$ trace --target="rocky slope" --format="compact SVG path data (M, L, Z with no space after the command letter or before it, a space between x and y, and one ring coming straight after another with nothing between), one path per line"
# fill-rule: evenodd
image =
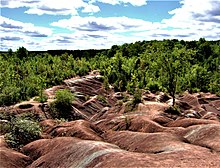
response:
M201 93L193 94L185 93L177 98L177 105L180 111L174 111L170 110L171 98L162 93L158 94L154 94L146 91L142 95L142 103L136 104L135 106L131 104L132 96L126 93L116 93L111 90L106 91L103 87L101 76L96 72L94 72L89 75L81 78L76 78L65 80L63 85L54 87L46 90L45 92L49 97L48 103L42 104L32 100L18 104L8 110L17 114L32 112L38 115L41 119L40 123L43 128L42 139L30 143L26 145L18 152L12 149L8 148L4 141L4 136L0 137L0 159L1 167L11 168L12 167L27 167L31 168L38 167L141 167L220 167L220 98L215 95L208 93ZM66 88L74 92L77 99L73 103L73 114L77 120L59 123L50 117L47 104L53 100L56 90Z

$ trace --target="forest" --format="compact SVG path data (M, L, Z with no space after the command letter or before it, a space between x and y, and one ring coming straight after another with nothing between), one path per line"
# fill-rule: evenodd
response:
M139 41L131 44L115 45L109 49L103 50L90 50L74 52L63 52L59 51L43 52L29 52L26 48L21 47L14 51L10 49L6 52L0 52L0 106L10 105L30 98L36 96L43 98L43 90L52 86L62 84L63 80L77 75L82 76L87 74L92 70L99 70L103 78L103 82L106 89L111 85L113 86L115 91L127 91L131 94L135 94L139 89L145 89L154 92L162 91L169 94L173 97L177 94L187 91L191 93L196 92L211 92L220 95L220 41L210 41L202 38L197 41L185 41L176 39L159 41Z

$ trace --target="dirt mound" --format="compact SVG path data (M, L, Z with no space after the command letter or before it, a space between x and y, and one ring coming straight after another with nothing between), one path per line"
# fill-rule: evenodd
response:
M152 153L173 152L181 150L189 150L187 151L195 150L195 152L200 149L196 148L200 145L201 151L202 147L213 150L214 151L219 152L220 148L220 125L212 124L208 124L206 125L202 125L192 126L186 129L183 129L178 132L183 134L174 134L166 132L149 133L145 133L126 131L110 131L106 133L104 138L107 142L112 143L117 145L123 149L135 152L144 153Z
M32 160L27 156L23 154L12 149L8 148L5 142L3 137L1 135L0 140L0 167L5 168L18 168L25 167L30 164L31 164Z
M112 131L107 133L106 134L105 139L110 143L112 143L117 145L121 148L129 151L143 153L154 153L154 154L166 152L175 152L181 150L190 150L194 147L184 142L185 139L174 135L173 134L160 132L156 133L145 133L126 131Z
M94 141L87 141L74 138L67 137L63 137L61 138L57 138L45 140L39 140L34 142L27 145L22 149L24 153L26 153L34 160L36 160L28 167L85 167L93 162L98 158L103 155L109 154L113 154L119 152L125 153L120 148L114 145L102 142Z
M219 124L219 122L211 120L200 119L190 118L182 118L184 119L180 119L178 120L172 121L166 124L167 127L188 127L193 125L197 125L210 124Z
M187 131L184 136L188 141L188 142L192 144L197 145L208 148L209 149L213 151L215 151L220 152L220 124L205 124L207 125L202 125L192 126L187 129Z
M7 147L3 137L0 140L0 157L3 167L73 167L220 167L220 97L210 93L198 93L194 94L184 93L183 95L177 96L175 108L171 107L172 99L164 93L154 94L148 91L144 91L142 95L142 102L135 104L134 97L126 92L119 92L115 93L112 89L106 90L104 89L101 76L98 72L85 76L65 80L63 85L53 87L44 91L49 97L48 102L42 104L31 99L30 101L20 103L15 106L10 108L9 112L13 112L17 115L28 112L38 115L42 129L42 139L30 143L22 148L21 153ZM60 89L68 89L74 92L76 99L72 102L73 112L79 117L74 121L52 119L49 113L49 103L54 100L55 92ZM7 118L0 118L2 123L8 123Z
M184 101L190 105L194 107L200 107L200 104L197 96L196 95L186 94L180 99L180 100Z
M122 137L116 143L122 142L122 140L126 140L125 145L126 143L131 151L128 151L121 149L117 146L109 143L94 141L82 140L70 137L66 137L43 140L39 140L31 143L23 147L22 151L34 160L32 164L28 166L29 168L36 167L147 167L171 167L175 166L190 167L218 166L220 163L218 154L212 153L207 149L195 146L193 147L187 144L182 143L179 139L171 136L161 134L149 135L145 136L144 133L134 134L127 134L127 137L125 132L119 132L115 134L117 140L117 134ZM149 145L144 143L140 141L148 137L148 140L152 140L155 142L163 143L165 145L161 145L154 147L153 142L147 142L145 139L145 143L151 143L151 147L155 149L149 152L155 151L154 154L149 153L145 153L131 152L132 150L136 151L140 151L145 152L150 150L146 148ZM138 141L141 144L136 147L134 143L129 145L128 139L135 141L134 142ZM164 142L160 139L155 135L157 135L161 138L165 138L165 140L170 140L172 143ZM164 152L159 151L162 147ZM112 140L114 141L114 137Z
M93 140L102 141L102 139L100 135L103 133L101 129L93 124L90 123L90 122L83 120L78 120L69 122L65 122L58 124L53 122L52 123L50 119L47 123L45 121L41 124L45 126L44 133L48 134L52 137L59 137L63 136L68 137L76 137L82 139L89 140Z

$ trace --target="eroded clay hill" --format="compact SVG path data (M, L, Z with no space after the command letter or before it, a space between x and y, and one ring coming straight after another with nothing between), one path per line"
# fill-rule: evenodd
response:
M149 92L144 92L142 96L143 101L135 106L131 104L132 96L126 93L116 93L111 90L106 91L103 87L102 81L99 74L94 73L81 78L75 78L64 81L64 85L56 86L45 91L49 97L48 103L42 104L32 101L22 103L15 106L10 110L19 114L31 111L37 114L41 117L41 124L43 128L42 139L30 143L25 146L18 152L8 148L4 141L3 135L0 140L0 167L26 167L31 168L40 167L44 168L93 167L220 167L220 98L215 95L207 93L203 93L193 94L185 93L177 98L177 105L180 110L179 113L169 110L171 99L162 93L156 95ZM56 90L66 88L74 92L77 99L73 103L73 113L76 120L68 122L63 122L59 123L51 118L48 112L47 104L53 100ZM31 104L26 108L21 108L23 104Z

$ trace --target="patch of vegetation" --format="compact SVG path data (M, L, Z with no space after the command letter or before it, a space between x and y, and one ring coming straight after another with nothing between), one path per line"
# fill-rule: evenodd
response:
M39 123L40 119L38 114L35 114L31 112L25 113L24 113L17 115L15 113L11 112L0 112L0 118L1 122L0 127L0 133L5 136L6 143L11 147L17 149L28 143L40 138L41 134L41 129Z
M103 86L105 90L109 90L110 89L109 84L108 78L106 77L104 77L103 80Z
M136 88L133 94L133 99L129 101L127 101L127 103L125 105L125 111L124 111L125 113L134 111L138 104L142 102L142 90L138 88Z
M58 125L65 122L67 122L69 121L63 118L59 118L61 119L55 119L56 124Z
M4 111L5 112L0 112L0 135L3 135L9 132L10 132L11 128L11 121L13 121L16 117L14 113L12 113Z
M142 90L138 88L136 88L134 94L134 99L132 100L134 104L137 104L142 102Z
M93 70L99 70L101 75L103 75L103 85L107 90L109 85L114 86L115 91L135 93L135 88L144 89L148 89L153 92L161 91L166 92L172 97L175 105L175 95L187 90L190 92L208 92L215 93L219 95L220 91L220 56L220 41L208 41L203 38L197 41L180 41L175 39L159 41L145 41L132 43L119 46L114 45L111 49L98 52L89 51L85 53L84 51L74 51L73 54L55 51L53 56L50 52L38 53L32 53L28 51L23 47L14 52L10 50L6 53L0 53L0 106L9 105L36 96L40 96L40 103L47 100L41 95L44 89L52 86L61 84L64 79L73 77L77 75L84 75Z
M115 105L118 106L122 106L123 104L123 100L118 100Z
M123 97L122 101L124 102L127 102L129 100L129 96L124 93L123 94L122 93Z
M61 118L69 120L73 120L74 118L72 114L72 102L74 99L75 98L73 93L72 93L68 90L64 89L62 90L58 90L56 93L55 97L55 101L54 101L49 104L50 111L50 115L55 119L61 119Z
M137 103L136 105L133 100L129 101L125 104L124 114L125 113L132 112L136 107Z
M161 90L160 86L161 87L159 83L155 81L149 81L147 85L146 84L146 89L152 91L150 92L155 93L159 91L160 90Z
M1 120L0 123L0 135L3 135L9 132L10 132L11 128L11 123L10 125L9 121L5 120Z
M6 143L11 147L17 149L35 140L40 139L41 135L41 129L40 125L36 122L30 120L24 119L18 117L12 122L10 128L11 128L10 132L6 133L5 136Z
M16 118L16 117L15 113L6 111L1 111L0 114L0 120L6 120L11 121Z
M16 117L21 119L28 120L36 122L40 122L41 120L41 119L38 113L31 111L33 112L28 112L20 114L19 113Z
M101 95L97 95L97 97L96 97L98 101L102 102L104 104L108 104L108 102L106 98L104 97L106 96Z
M34 100L39 102L42 103L47 102L48 98L48 96L46 94L42 93L41 92L40 96L36 97Z

